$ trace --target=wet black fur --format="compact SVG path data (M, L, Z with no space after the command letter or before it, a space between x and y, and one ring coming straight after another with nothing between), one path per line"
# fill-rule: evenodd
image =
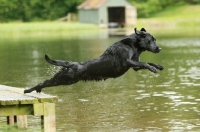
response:
M42 88L60 85L69 85L77 82L81 80L85 81L96 80L96 81L105 80L109 78L116 78L122 75L126 72L132 67L135 71L142 69L147 69L155 73L159 70L165 69L161 66L153 63L145 63L139 61L139 57L142 52L147 50L155 53L159 53L161 49L156 44L156 39L143 28L139 31L135 29L135 33L132 34L115 43L108 48L106 50L101 56L95 59L84 62L71 62L58 60L54 60L50 59L46 54L45 59L51 64L58 66L63 66L52 78L45 81L31 88L24 90L24 93L29 93L35 90L37 92L41 92Z

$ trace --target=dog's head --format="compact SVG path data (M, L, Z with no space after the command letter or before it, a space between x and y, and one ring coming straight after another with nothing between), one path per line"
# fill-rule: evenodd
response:
M156 41L156 40L150 33L146 32L146 31L143 27L139 32L135 27L135 33L139 41L139 44L142 49L150 51L154 53L159 53L161 50L161 48L157 46Z

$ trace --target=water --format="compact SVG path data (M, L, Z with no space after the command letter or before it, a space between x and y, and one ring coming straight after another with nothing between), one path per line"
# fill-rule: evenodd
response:
M146 70L136 72L130 69L125 75L115 79L110 79L100 82L79 82L73 85L53 87L42 90L46 93L59 96L59 101L56 105L56 119L57 131L83 132L94 131L102 132L109 131L134 132L141 131L200 131L200 88L200 62L199 58L200 48L200 38L157 38L157 43L163 49L159 54L155 54L148 52L143 53L141 57L141 61L158 63L164 66L164 70L156 74L150 72ZM30 87L52 76L58 69L58 67L54 67L45 62L44 55L46 53L55 59L60 59L74 61L83 61L95 58L102 54L105 49L110 45L122 37L117 37L107 38L106 35L97 34L89 37L80 35L71 38L66 35L61 35L58 37L51 37L47 38L37 37L22 38L13 36L11 39L4 39L0 40L0 83L6 85L18 87ZM30 131L36 131L35 127L40 127L40 123L31 116L29 122ZM1 125L6 121L0 117L0 128L6 130L5 125Z

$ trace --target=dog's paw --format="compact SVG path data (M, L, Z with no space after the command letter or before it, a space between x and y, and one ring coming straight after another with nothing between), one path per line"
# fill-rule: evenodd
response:
M41 93L42 90L40 89L36 89L37 94L38 93Z
M155 68L157 68L159 70L163 70L164 68L164 67L160 65L156 65Z
M158 64L158 68L159 70L163 70L165 68L163 66L159 65Z
M149 70L154 73L157 73L158 71L155 67L151 66L150 66Z
M165 68L163 66L156 64L152 63L148 63L149 65L154 67L159 70L163 70Z
M25 89L24 92L24 94L29 93L30 93L35 90L37 93L41 93L42 89L40 88L37 89L33 88L28 88L30 89Z
M24 94L32 92L30 89L25 89L24 92Z

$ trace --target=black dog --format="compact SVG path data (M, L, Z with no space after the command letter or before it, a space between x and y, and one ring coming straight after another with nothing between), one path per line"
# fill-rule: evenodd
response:
M132 68L136 71L142 69L147 69L152 72L157 73L157 69L161 70L165 69L161 66L153 63L145 63L139 61L139 57L142 52L147 50L154 53L158 53L162 50L156 44L156 39L143 28L139 31L135 29L135 33L134 33L115 43L111 46L98 58L84 62L72 62L56 60L52 60L45 54L45 59L51 64L64 67L54 75L54 77L39 84L29 89L25 89L23 93L29 93L35 90L40 93L42 88L60 85L69 85L77 82L81 80L86 81L94 80L98 81L101 80L105 80L109 78L116 78L122 75L130 69L128 68Z

